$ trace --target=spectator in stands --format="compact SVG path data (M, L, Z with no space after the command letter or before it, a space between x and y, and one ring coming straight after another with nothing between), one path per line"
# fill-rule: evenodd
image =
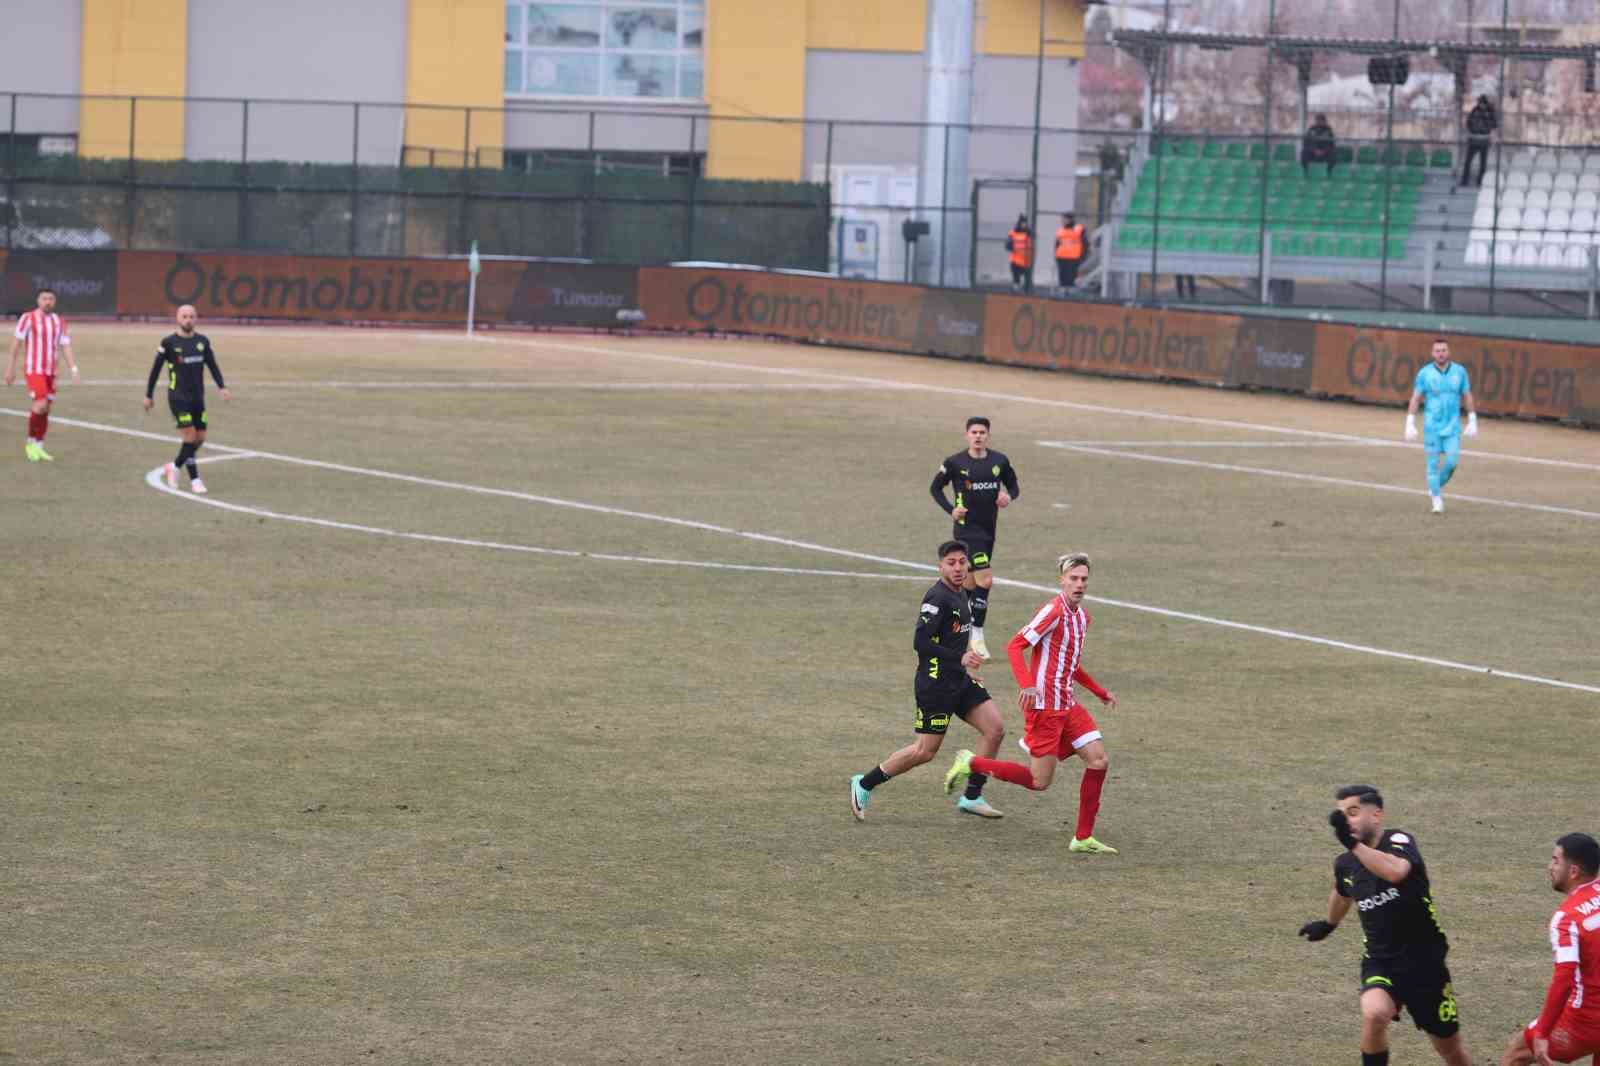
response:
M1186 274L1176 274L1175 281L1179 298L1196 299L1196 280L1194 275Z
M1031 227L1025 214L1020 214L1014 226L1007 236L1005 246L1010 256L1010 265L1013 291L1031 293L1034 258L1034 245Z
M1464 166L1460 181L1460 187L1467 187L1474 155L1480 161L1475 186L1481 186L1485 175L1490 136L1498 126L1498 120L1494 105L1486 95L1480 95L1466 122L1468 135Z
M1066 212L1056 233L1055 256L1058 272L1058 282L1063 294L1069 292L1075 287L1077 272L1085 256L1087 239L1085 227L1076 221L1074 212Z
M1332 174L1336 161L1336 140L1335 135L1324 114L1316 114L1313 124L1308 128L1304 136L1300 159L1304 173L1309 174L1309 165L1314 162L1326 164L1328 175Z

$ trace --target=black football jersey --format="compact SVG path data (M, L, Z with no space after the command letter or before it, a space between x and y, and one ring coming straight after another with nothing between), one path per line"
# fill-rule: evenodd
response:
M1003 487L1014 500L1021 494L1017 478L1008 458L1001 452L990 450L983 459L974 458L964 450L943 460L930 485L930 492L947 512L958 506L965 506L968 512L964 520L955 526L958 536L964 525L974 527L993 541L997 524L999 492ZM946 485L954 492L954 504L945 494Z
M1414 837L1402 830L1384 830L1375 849L1405 858L1412 864L1406 880L1394 885L1370 871L1349 851L1337 857L1334 867L1336 892L1354 902L1363 929L1365 952L1367 958L1386 960L1408 959L1420 961L1444 958L1449 946L1438 920L1426 868Z
M967 650L972 626L971 608L965 591L952 591L941 579L929 589L922 601L912 645L919 655L917 678L920 683L944 683L957 684L967 677L960 660Z

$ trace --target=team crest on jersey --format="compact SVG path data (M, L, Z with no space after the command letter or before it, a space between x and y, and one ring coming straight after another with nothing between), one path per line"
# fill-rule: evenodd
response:
M1391 835L1391 842L1402 844L1411 842L1411 838L1404 833L1396 832Z
M992 475L998 477L1001 471L1000 466L996 464L991 467Z

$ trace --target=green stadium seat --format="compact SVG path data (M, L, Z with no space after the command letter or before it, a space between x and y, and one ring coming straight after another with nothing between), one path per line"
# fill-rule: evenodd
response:
M1222 158L1224 150L1223 142L1213 141L1207 141L1204 146L1201 152L1202 158L1211 159L1217 159Z
M1408 167L1426 167L1428 162L1427 151L1420 147L1412 147L1407 152L1405 158L1405 165Z
M1341 239L1331 234L1318 234L1312 240L1312 254L1321 257L1338 257L1341 253Z
M1254 142L1249 147L1248 158L1257 161L1265 161L1268 157L1268 148L1264 143L1258 142Z
M1378 150L1375 146L1369 145L1363 145L1357 150L1356 157L1357 163L1361 165L1370 166L1377 164L1378 160Z
M1242 160L1247 158L1248 146L1243 142L1234 141L1227 144L1225 150L1225 157L1232 160Z
M1389 219L1391 228L1402 229L1408 229L1413 225L1415 217L1415 207L1408 205L1401 205L1390 208Z
M1298 232L1291 231L1275 236L1273 242L1275 254L1287 256L1301 256L1311 254L1310 244L1306 237Z
M1254 230L1237 231L1232 235L1230 250L1232 254L1239 254L1256 255L1260 252L1261 240L1259 232Z
M1195 141L1184 139L1174 142L1173 154L1180 157L1189 158L1197 157L1199 153L1198 148Z
M1355 161L1355 151L1351 146L1345 145L1338 145L1335 149L1335 158L1337 163L1347 167Z
M1288 142L1280 142L1273 150L1272 159L1276 162L1297 162L1297 155L1295 145Z
M1406 238L1402 236L1391 236L1387 241L1388 257L1392 260L1397 260L1406 258Z
M1426 170L1420 164L1415 167L1409 166L1398 172L1397 176L1401 184L1405 186L1419 186L1425 183L1426 177Z
M1429 164L1431 168L1453 169L1453 159L1451 150L1447 148L1438 148L1432 153Z
M1373 259L1378 258L1381 245L1381 241L1379 237L1368 235L1362 235L1355 238L1355 257Z
M1125 226L1119 234L1118 245L1125 249L1148 249L1151 245L1151 230L1143 226Z

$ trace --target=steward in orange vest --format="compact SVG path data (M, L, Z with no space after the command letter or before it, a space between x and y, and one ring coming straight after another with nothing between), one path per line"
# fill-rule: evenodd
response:
M1032 270L1034 258L1034 246L1031 228L1025 215L1019 215L1016 223L1008 234L1005 247L1010 254L1010 264L1013 291L1032 292Z
M1086 231L1084 226L1076 222L1073 212L1068 212L1063 215L1061 224L1056 233L1055 255L1058 271L1059 286L1066 291L1075 287L1077 272L1085 256L1086 244Z

